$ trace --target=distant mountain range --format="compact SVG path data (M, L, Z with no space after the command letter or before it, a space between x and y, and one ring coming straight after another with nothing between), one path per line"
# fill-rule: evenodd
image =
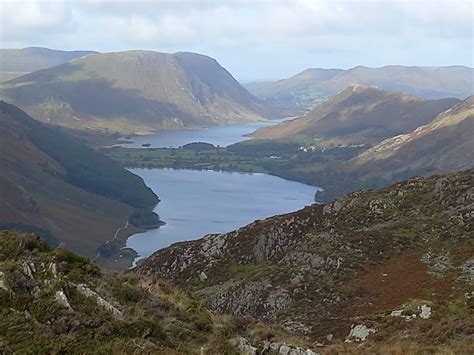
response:
M0 82L7 81L34 71L47 68L89 55L98 53L93 51L70 51L54 50L46 48L36 47L27 47L29 48L17 49L0 49Z
M254 137L259 138L279 138L299 135L317 138L331 139L347 143L358 144L378 142L391 136L409 132L421 125L431 122L439 113L448 109L460 100L453 98L449 99L427 100L404 93L383 91L376 88L356 84L350 86L332 98L316 107L302 116L290 121L286 121L275 126L261 128L255 132Z
M183 52L172 54L136 50L92 55L46 69L40 70L6 82L0 88L0 95L3 99L20 107L36 118L48 123L75 128L87 128L125 133L148 133L157 129L174 128L205 127L215 125L247 122L285 116L289 113L270 106L250 94L222 67L213 59L203 55Z
M352 84L360 84L377 87L384 90L393 91L399 91L431 99L450 97L462 99L474 94L474 69L469 67L461 66L435 67L389 66L378 68L371 68L360 66L348 70L336 69L308 69L292 77L274 82L256 82L245 84L246 88L255 95L269 103L284 107L296 108L307 110L319 103L326 100Z
M83 145L71 136L58 129L46 125L33 119L15 106L0 101L0 229L14 229L22 231L35 231L53 245L63 243L66 248L94 259L100 248L117 233L117 241L123 242L125 237L139 230L142 225L131 225L119 234L116 230L125 226L127 221L132 221L131 215L137 216L138 210L143 216L148 214L158 201L157 196L144 184L143 180L96 151Z

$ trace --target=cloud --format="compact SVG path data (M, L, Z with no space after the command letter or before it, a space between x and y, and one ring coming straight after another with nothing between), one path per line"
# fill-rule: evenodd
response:
M186 0L182 1L120 0L51 0L47 2L38 0L1 0L1 47L15 47L35 45L69 49L89 49L109 51L139 48L166 51L190 50L208 54L215 57L238 77L245 78L282 77L303 69L316 66L343 67L362 65L377 66L387 64L459 64L472 65L473 37L473 6L471 1L449 0L416 1L400 0L266 0Z

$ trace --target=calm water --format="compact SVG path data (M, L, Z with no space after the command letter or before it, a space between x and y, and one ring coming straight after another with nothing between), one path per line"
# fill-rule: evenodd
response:
M141 148L143 144L151 144L151 147L157 148L168 147L179 147L191 142L205 142L224 147L249 138L244 136L253 132L258 128L275 124L292 118L284 118L284 119L261 122L238 125L213 127L206 129L164 131L149 135L137 136L131 137L131 143L120 145L129 148Z
M318 188L264 174L231 173L227 172L165 169L131 169L132 172L142 177L146 183L162 200L154 210L167 224L157 229L134 235L128 239L127 246L136 250L141 257L145 257L157 250L176 242L196 239L210 233L219 233L231 231L247 224L255 220L296 210L313 203L314 195Z

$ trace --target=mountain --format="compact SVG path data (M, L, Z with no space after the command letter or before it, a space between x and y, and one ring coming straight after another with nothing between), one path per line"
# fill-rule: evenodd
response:
M436 119L429 123L419 127L411 132L386 139L347 163L354 169L364 171L367 178L374 175L385 176L393 176L407 170L417 171L444 172L474 168L474 95L438 115Z
M250 316L280 325L292 333L302 335L320 345L323 353L417 353L445 351L464 352L474 349L474 343L469 335L473 325L472 297L474 250L472 243L474 236L474 219L472 213L474 206L474 170L445 175L410 179L384 189L354 192L326 205L313 205L296 212L256 221L230 233L208 235L199 240L178 243L156 252L134 270L140 276L164 278L186 288L194 295L203 299L214 312L242 317Z
M249 82L246 86L253 94L267 102L283 107L310 109L319 103L326 100L352 84L359 84L378 87L380 89L391 91L400 91L430 99L436 99L451 97L462 99L474 94L474 68L459 66L437 67L427 67L387 66L379 68L371 68L360 66L346 70L336 69L308 69L290 78L277 81L272 84L266 82L261 84Z
M173 54L161 53L150 51L128 51L93 55L47 69L37 71L4 83L0 88L0 94L5 100L17 105L36 118L49 123L76 128L88 128L126 133L143 133L165 128L186 128L246 122L284 116L286 113L271 107L248 93L231 75L213 59L203 55L182 52Z
M48 126L33 119L15 106L0 101L0 229L12 229L37 232L53 245L63 244L66 248L94 259L101 250L103 256L111 255L123 245L126 237L146 227L137 223L133 224L131 220L139 220L139 216L147 216L153 221L152 209L158 202L158 198L144 183L142 179L122 168L116 163L92 149L85 146L69 135L60 130ZM123 228L127 221L131 222L129 227ZM106 243L117 235L113 243Z
M86 56L98 53L93 51L64 51L38 47L27 47L29 48L17 49L0 49L0 82L6 81L34 71L51 67L61 64Z
M176 244L158 252L129 272L103 273L91 261L60 248L50 248L36 235L0 230L0 353L130 353L193 354L290 354L295 355L385 353L472 353L474 259L473 236L474 174L472 170L448 175L413 179L399 183L387 189L363 191L345 196L330 204L309 206L300 211L255 222L234 232L207 236L200 240Z
M354 143L374 143L391 136L409 132L421 125L431 122L439 113L449 108L459 101L458 99L427 100L404 93L383 91L376 88L356 84L350 86L329 100L317 106L304 115L293 120L284 122L275 126L262 128L256 131L253 136L257 138L279 138L300 135L312 137L336 138Z

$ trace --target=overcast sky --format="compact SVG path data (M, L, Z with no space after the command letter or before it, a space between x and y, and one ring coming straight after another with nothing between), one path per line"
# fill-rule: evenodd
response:
M345 68L361 65L374 67L392 64L415 65L473 65L474 11L472 1L460 0L287 0L224 0L208 1L188 0L182 1L140 0L136 1L68 0L0 0L0 35L2 48L20 48L28 46L39 46L57 49L89 49L103 52L133 49L148 49L166 52L191 51L206 54L215 58L237 78L242 81L283 78L294 74L308 67Z

